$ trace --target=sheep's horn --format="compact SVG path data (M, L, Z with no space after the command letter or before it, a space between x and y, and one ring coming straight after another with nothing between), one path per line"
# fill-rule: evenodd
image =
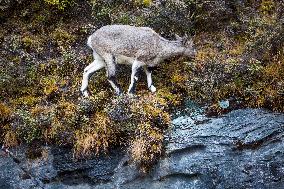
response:
M183 38L176 34L175 35L176 40L181 41L182 41Z

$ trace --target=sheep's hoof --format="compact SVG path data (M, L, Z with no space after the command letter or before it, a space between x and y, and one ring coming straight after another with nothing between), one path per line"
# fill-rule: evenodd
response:
M133 97L135 96L135 93L129 92L128 91L127 95L132 98Z
M151 88L149 88L152 93L156 92L156 86L155 88L152 84L150 87Z
M115 92L115 94L114 92L115 96L122 96L124 94L121 92Z
M88 98L89 96L89 94L87 90L83 90L85 91L81 91L82 94L84 98Z

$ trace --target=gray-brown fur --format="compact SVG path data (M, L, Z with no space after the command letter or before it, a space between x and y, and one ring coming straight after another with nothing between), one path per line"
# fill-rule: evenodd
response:
M118 94L120 91L114 79L115 78L116 64L128 64L132 65L131 83L127 92L133 91L133 87L137 79L135 76L138 68L142 66L145 68L155 66L165 59L179 55L191 57L195 55L195 51L192 40L186 41L178 36L176 41L170 41L162 37L149 27L138 27L126 25L109 25L101 28L94 32L88 39L88 44L93 50L94 58L94 62L85 69L84 72L81 90L84 95L88 96L87 91L88 79L90 74L104 67L106 67L108 77L110 83ZM156 89L152 83L151 73L145 69L147 77L148 86L151 91L155 93Z
M186 52L188 56L192 56L194 54L194 50L192 44L184 45L182 39L174 41L170 41L162 37L150 28L146 27L138 27L126 25L109 25L98 29L95 33L90 36L90 45L98 54L102 56L106 53L111 54L115 56L123 55L127 57L132 57L138 60L143 62L148 65L153 65L157 64L164 59L167 58L178 55L183 55L186 50L191 51L191 53Z

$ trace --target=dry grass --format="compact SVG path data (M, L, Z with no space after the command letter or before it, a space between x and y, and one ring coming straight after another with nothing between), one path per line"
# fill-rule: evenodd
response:
M132 140L129 148L129 152L133 161L141 166L143 172L144 171L148 171L151 166L161 155L163 151L163 142L164 136L162 131L152 126L148 123L144 123L139 125L136 131L136 135L134 139Z
M92 117L90 121L90 125L87 125L80 130L76 132L76 137L74 147L74 153L75 157L86 156L92 155L93 153L97 154L100 152L107 152L108 149L111 144L116 142L116 135L117 137L116 131L113 124L107 115L103 113L99 112L100 113L97 113Z

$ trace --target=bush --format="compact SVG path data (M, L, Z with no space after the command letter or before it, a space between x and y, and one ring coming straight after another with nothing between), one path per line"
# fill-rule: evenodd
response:
M46 2L48 4L55 6L60 10L64 10L65 8L74 4L74 0L44 0L44 2Z
M162 154L163 150L163 144L164 136L162 130L152 126L151 125L150 123L144 123L139 125L135 132L135 136L132 140L129 149L130 155L133 161L139 165L140 165L142 171L147 172L151 167L158 159Z
M24 142L29 143L31 143L36 140L41 140L42 138L42 129L39 124L38 126L37 120L27 111L25 110L17 110L15 113L15 121L14 121L12 126L13 132L15 132L19 139L20 139Z
M92 155L94 152L97 154L100 152L107 152L110 146L117 142L117 133L115 125L112 122L106 114L98 112L92 117L90 119L82 128L82 129L76 132L75 147L74 145L75 155L76 157Z
M7 121L11 119L12 111L12 110L3 103L0 102L0 123L6 122Z

